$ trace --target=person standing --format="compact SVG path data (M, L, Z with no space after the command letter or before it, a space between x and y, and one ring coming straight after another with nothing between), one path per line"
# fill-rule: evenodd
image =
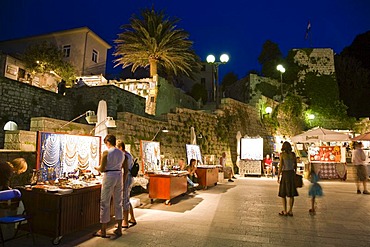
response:
M58 84L58 94L64 95L66 90L66 84L65 80L62 79Z
M277 180L279 184L279 191L278 196L282 198L283 206L283 211L280 212L279 215L284 216L293 216L294 197L299 195L298 194L295 184L295 178L297 167L296 155L292 150L291 144L289 142L285 141L282 146L282 152L280 156L280 162ZM289 197L289 210L287 210L287 197ZM279 179L281 175L281 180Z
M93 233L93 236L99 236L103 238L107 238L106 232L107 228L107 224L110 220L110 203L113 196L115 214L115 218L118 224L118 228L114 232L116 236L122 236L122 221L123 217L122 212L123 179L122 174L122 165L124 161L125 157L123 152L115 147L116 143L116 136L109 134L104 138L104 142L109 150L104 151L102 157L101 166L94 168L103 173L103 176L101 190L100 213L100 218L101 228L100 232Z
M315 205L315 200L317 196L322 196L323 194L321 185L318 183L319 179L318 173L317 171L317 167L315 167L315 164L311 164L311 168L310 177L311 183L308 194L312 197L311 200L311 209L309 209L309 213L312 215L314 215L316 214Z
M220 158L220 165L222 166L222 170L224 173L224 177L225 175L228 179L228 182L235 182L231 179L233 178L236 179L234 175L232 167L228 166L226 166L226 152L223 152L221 157Z
M357 194L361 194L360 185L361 181L363 185L363 194L369 194L369 192L367 189L367 179L368 181L367 167L365 163L366 157L366 156L363 150L363 146L362 142L356 142L358 143L354 143L354 148L355 148L352 155L352 164L356 167L357 175L356 182L357 190Z
M118 141L117 144L117 148L121 150L124 154L125 155L125 159L123 163L124 174L123 175L123 187L124 185L123 192L123 223L122 228L127 228L133 226L137 224L134 214L132 205L130 202L130 195L132 187L133 182L133 178L130 171L132 169L133 165L133 160L132 156L129 152L125 150L125 145L122 141ZM130 214L130 220L128 220L129 216Z

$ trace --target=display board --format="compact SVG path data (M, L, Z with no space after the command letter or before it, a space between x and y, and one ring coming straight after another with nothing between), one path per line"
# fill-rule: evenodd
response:
M101 137L64 134L58 133L38 132L37 151L37 169L39 170L43 180L55 180L55 179L71 173L77 174L79 170L86 170L95 171L94 167L99 165L101 149Z
M200 164L203 164L201 153L199 145L191 144L186 144L186 150L187 162L188 166L190 164L190 160L193 159L197 160Z
M146 141L141 140L140 143L140 154L142 162L142 170L145 172L149 172L160 171L161 169L160 145L160 142Z
M341 162L341 147L339 146L322 146L318 147L309 147L309 152L310 162L330 162L334 163L337 162Z
M263 138L242 138L241 141L241 159L252 160L263 160Z

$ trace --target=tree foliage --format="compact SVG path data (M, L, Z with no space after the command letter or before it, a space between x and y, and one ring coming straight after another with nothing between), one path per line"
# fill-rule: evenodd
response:
M370 100L369 102L370 94L370 63L368 58L370 54L369 44L370 40L370 32L357 36L351 46L345 48L341 54L335 56L335 68L340 92L340 96L343 101L348 107L348 115L356 117L368 117L370 114Z
M64 60L63 53L58 47L52 44L47 42L43 42L28 47L23 56L23 60L25 63L26 68L37 73L45 74L46 73L54 72L68 83L76 78L74 67L68 62Z
M115 60L116 66L121 65L125 67L132 65L133 72L139 67L151 66L151 76L157 74L157 65L163 76L164 73L172 75L184 74L190 76L201 69L200 60L192 48L193 42L189 40L189 35L185 30L176 27L180 19L167 17L163 11L157 12L154 10L144 9L139 17L133 15L130 20L130 24L126 24L122 26L123 32L119 34L117 39L115 40L116 46L114 54L117 58Z
M199 100L201 99L203 103L203 104L207 102L208 98L208 93L205 87L199 83L195 83L192 88L190 94L194 99L198 101Z
M279 73L276 69L277 65L282 62L282 54L277 44L269 40L267 40L263 45L263 47L261 53L258 58L259 63L262 65L262 73L264 76L276 79L280 78L279 77Z
M283 135L292 136L296 135L302 132L305 127L303 115L303 103L301 97L293 94L288 94L285 98L283 102L277 107L276 112L277 110L276 120L278 123L278 132Z
M238 77L235 73L231 72L228 73L224 76L222 81L221 83L221 87L222 91L225 91L225 87L226 88L231 85L237 81L238 81Z

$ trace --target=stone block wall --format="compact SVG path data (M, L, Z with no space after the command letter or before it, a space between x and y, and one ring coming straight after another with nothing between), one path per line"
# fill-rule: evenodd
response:
M298 65L307 67L306 69L299 72L299 81L304 80L306 74L310 72L314 72L320 75L331 75L335 73L334 58L334 51L329 48L316 48L314 49L293 49L296 53L294 60Z
M175 108L169 113L162 115L162 119L147 118L126 112L122 112L118 113L116 122L117 128L109 130L109 133L115 134L118 139L122 139L125 143L131 145L131 152L134 157L140 157L140 140L144 140L151 141L156 134L154 141L161 142L161 154L164 158L173 159L186 158L185 145L190 143L190 128L194 127L197 138L197 144L201 147L202 156L214 155L216 157L220 157L223 151L227 152L228 163L236 165L237 151L237 134L239 130L243 136L247 135L251 137L260 136L266 138L264 150L267 153L271 153L271 147L267 140L268 135L267 131L260 121L259 113L254 107L231 99L223 99L221 103L221 110L216 114L207 113L203 111L183 108ZM219 132L220 124L224 123L223 121L233 119L237 120L227 123L226 132ZM170 131L167 133L158 132L162 127L166 127Z
M145 109L146 100L142 97L125 90L113 85L105 85L101 86L87 87L76 88L72 88L67 91L66 96L74 99L76 103L75 108L81 113L91 110L97 111L98 104L100 100L105 100L107 104L108 116L115 118L117 117L117 112L131 112L139 115L146 116Z
M30 130L30 121L31 117L44 116L59 119L72 119L75 115L73 110L75 103L73 99L61 95L27 84L9 79L4 77L0 77L0 124L0 148L2 148L4 144L4 125L9 121L14 121L18 126L19 130Z
M89 110L93 110L96 112L99 101L103 99L107 102L108 110L108 115L116 118L117 112L121 112L125 111L134 113L139 115L146 116L145 109L145 98L136 95L112 85L99 86L95 87L78 88L68 89L65 96L54 93L32 85L9 79L4 77L0 77L0 136L0 148L4 148L4 136L5 138L4 125L9 121L14 121L18 126L18 130L30 130L31 117L44 117L69 121ZM78 120L82 123L86 123L83 117ZM75 125L70 125L69 128L71 128ZM56 127L51 129L57 129Z
M6 131L5 134L5 138L4 147L5 149L16 150L35 152L36 150L36 139L37 139L36 135L37 133L33 131L30 131L18 130L16 131Z

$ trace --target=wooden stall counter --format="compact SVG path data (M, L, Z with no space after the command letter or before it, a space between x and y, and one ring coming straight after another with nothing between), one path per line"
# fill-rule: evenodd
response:
M198 166L196 172L196 173L198 177L198 183L205 189L207 189L208 186L212 186L217 185L218 179L218 167L216 166Z
M101 185L97 185L78 189L74 189L72 193L66 194L61 194L56 191L54 193L41 189L34 188L32 189L22 189L22 196L25 208L28 213L32 215L32 221L33 231L36 233L52 237L53 244L59 244L63 235L76 231L95 224L99 223L100 199L100 191Z
M152 203L154 199L164 199L167 206L170 202L170 200L174 198L187 192L187 173L180 173L176 174L166 173L154 173L152 174L148 174L149 178L149 197Z

